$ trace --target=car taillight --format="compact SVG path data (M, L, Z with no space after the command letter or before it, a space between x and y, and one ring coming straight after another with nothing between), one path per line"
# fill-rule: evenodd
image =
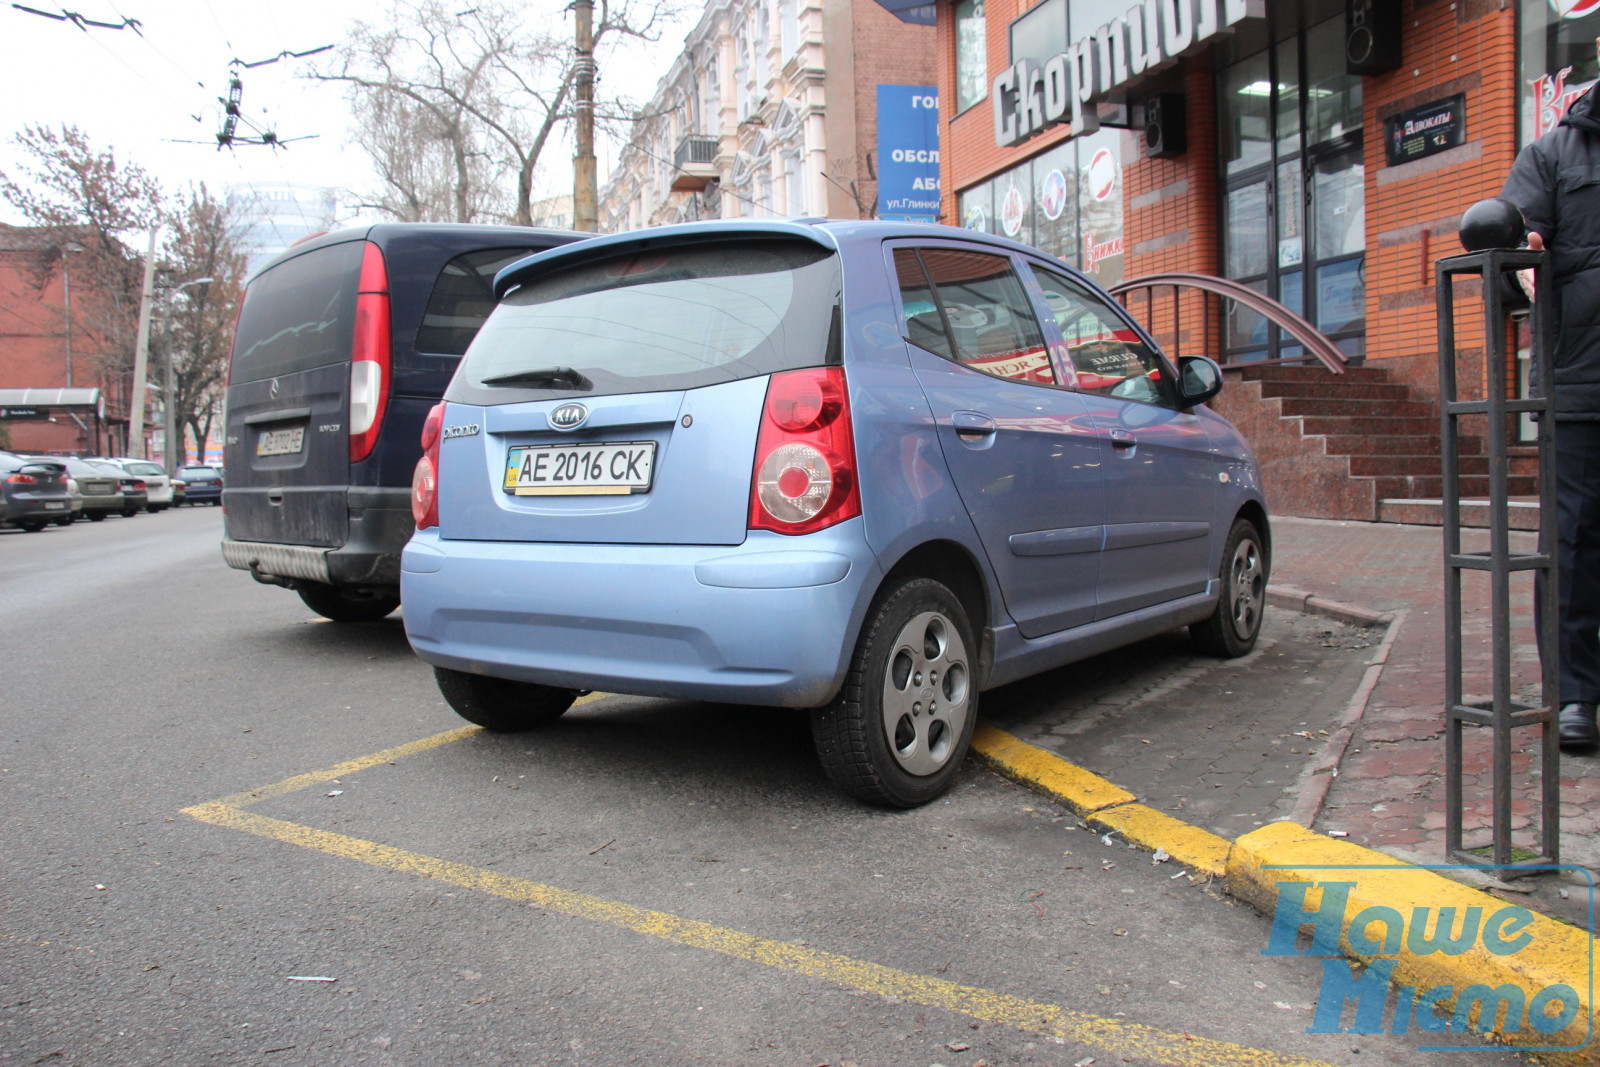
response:
M438 526L437 478L441 429L445 406L444 402L438 402L429 412L425 420L421 436L421 442L424 452L415 469L412 487L411 501L412 513L418 529L425 529Z
M147 491L147 483L141 480L136 480L133 484L133 488L137 491Z
M361 462L371 454L380 431L386 408L391 365L391 333L389 287L383 254L376 244L367 242L357 291L350 377L349 422L350 462Z
M787 534L808 534L861 514L861 509L844 371L840 366L802 369L774 374L769 381L756 450L748 526Z
M31 475L20 473L13 473L5 478L5 482L11 484L37 484L39 479Z

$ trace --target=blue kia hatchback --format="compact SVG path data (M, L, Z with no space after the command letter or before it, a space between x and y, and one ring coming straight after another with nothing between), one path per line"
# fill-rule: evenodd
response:
M1201 356L1171 361L1108 295L1058 260L1015 242L952 228L877 222L805 220L696 223L600 238L522 259L496 276L494 309L426 423L412 497L418 528L402 558L407 636L461 716L493 730L524 730L559 717L583 690L810 708L820 761L835 784L866 802L905 807L928 801L947 789L970 742L981 691L1180 626L1209 654L1242 656L1257 640L1268 570L1269 527L1251 449L1229 423L1202 405L1222 386L1218 365Z

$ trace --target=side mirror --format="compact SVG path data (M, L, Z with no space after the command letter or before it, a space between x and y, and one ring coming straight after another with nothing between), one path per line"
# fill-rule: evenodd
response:
M1179 358L1179 376L1178 389L1180 401L1185 408L1204 403L1216 395L1222 389L1223 381L1221 368L1214 360L1203 356L1185 356Z

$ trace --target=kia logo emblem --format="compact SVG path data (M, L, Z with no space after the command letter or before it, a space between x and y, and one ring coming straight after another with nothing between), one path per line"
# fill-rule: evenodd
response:
M271 397L275 399L278 396L280 388L279 380L275 378L271 380L269 392Z
M578 429L588 418L589 410L582 403L567 403L556 408L551 412L549 419L552 427L558 430L567 431Z

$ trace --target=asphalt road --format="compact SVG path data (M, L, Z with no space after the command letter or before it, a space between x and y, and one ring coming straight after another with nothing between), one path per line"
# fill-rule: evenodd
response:
M220 561L218 509L189 509L29 534L0 530L0 1059L16 1064L946 1064L1382 1064L1519 1062L1504 1051L1419 1052L1420 1037L1306 1034L1323 969L1311 958L1263 956L1268 922L1148 855L1104 843L1054 806L970 763L949 798L910 813L868 811L825 786L802 714L612 697L585 703L548 731L508 738L460 728L394 620L354 627L317 621L288 591L257 585Z

